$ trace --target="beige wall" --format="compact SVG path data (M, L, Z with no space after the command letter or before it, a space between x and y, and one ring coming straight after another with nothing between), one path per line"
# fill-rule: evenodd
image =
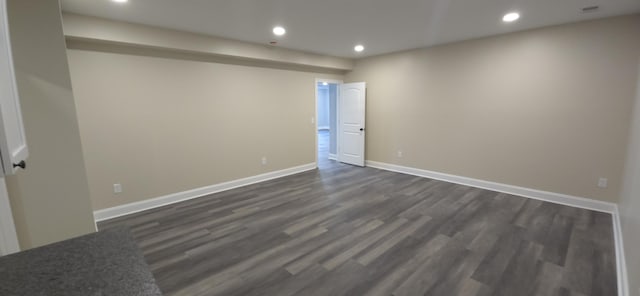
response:
M74 98L72 93L58 1L36 1L8 0L9 21L16 71L26 135L30 153L26 170L6 178L9 196L21 247L25 249L42 245L95 231L75 109Z
M640 229L640 74L637 80L637 91L631 128L630 138L626 160L624 180L619 208L625 246L625 253L628 272L628 278L630 286L630 296L640 296L640 263L640 236L638 236L638 229ZM640 59L638 65L640 68Z
M614 202L618 199L638 68L636 64L640 51L640 16L636 15L547 28L358 60L354 71L347 74L346 81L367 81L367 159L514 185ZM610 180L607 190L595 186L599 177L606 177ZM403 150L404 158L396 158L396 150Z
M314 114L315 78L342 79L342 76L164 58L81 50L67 50L69 58L92 200L95 209L101 209L273 171L315 162L314 125L310 122ZM123 193L114 196L112 187L114 183L122 183ZM268 157L268 164L262 167L261 156Z
M277 47L272 47L265 44L257 44L198 34L155 27L109 20L88 16L64 13L64 31L67 38L74 40L80 40L114 44L125 44L131 46L150 48L160 48L177 52L200 53L238 61L268 61L272 63L278 63L313 68L321 68L342 71L353 69L354 61L349 59L309 53Z

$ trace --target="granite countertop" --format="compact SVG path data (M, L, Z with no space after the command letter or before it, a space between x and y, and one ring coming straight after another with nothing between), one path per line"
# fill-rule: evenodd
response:
M142 296L153 295L162 295L140 251L134 241L129 231L125 228L117 228L87 235L14 254L0 257L0 295L5 296L23 295L36 296L52 295L79 296L138 295Z

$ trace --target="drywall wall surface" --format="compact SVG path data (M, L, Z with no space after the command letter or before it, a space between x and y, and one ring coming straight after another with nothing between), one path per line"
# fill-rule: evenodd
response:
M346 82L367 81L367 130L366 147L367 159L496 182L612 202L618 202L633 100L635 95L638 56L640 51L640 14L551 27L356 60L356 69L346 75ZM608 179L608 188L596 187L600 177ZM397 157L397 150L403 150L403 158Z
M64 32L68 39L102 43L108 43L149 48L159 48L187 53L200 54L207 54L241 60L264 61L286 64L345 71L353 68L354 61L349 59L296 51L267 45L250 43L234 40L143 25L115 21L89 16L64 13Z
M313 163L316 155L315 138L315 104L316 78L320 76L330 79L343 79L342 75L332 75L264 68L81 50L68 50L72 78L92 200L95 210L107 208L297 166ZM123 193L113 194L113 184L122 184ZM262 165L262 157L267 157L267 165Z

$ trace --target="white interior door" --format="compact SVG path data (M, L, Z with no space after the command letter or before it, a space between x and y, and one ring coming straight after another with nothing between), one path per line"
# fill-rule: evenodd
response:
M5 182L3 176L14 173L17 168L24 168L26 159L28 155L15 77L9 32L6 0L0 0L0 157L2 165L0 172L0 255L4 255L19 251L18 241Z
M6 175L14 174L17 168L25 168L25 162L28 156L28 152L21 111L14 69L6 7L6 0L0 0L0 154L2 161L3 172Z
M365 115L366 93L366 86L365 82L341 84L338 101L338 119L339 135L338 160L341 162L359 166L364 166L365 162Z

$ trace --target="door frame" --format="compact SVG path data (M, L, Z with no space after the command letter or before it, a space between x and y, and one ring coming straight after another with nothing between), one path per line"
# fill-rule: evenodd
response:
M315 165L317 169L319 163L318 154L318 120L318 84L322 82L326 82L330 84L335 84L340 85L344 83L344 81L335 79L323 78L316 78L314 85L314 97L315 97L313 125L314 133L314 139L315 146L314 144ZM339 106L338 101L340 97L339 92L339 87L337 87L336 94L337 92L336 103L336 119L338 119L339 110ZM340 147L339 146L339 141L337 136L336 139L336 148ZM337 122L336 125L337 128Z
M0 168L0 256L20 251L15 225L13 218L12 211L4 177L4 171L13 172L14 168L6 164L7 160L11 160L10 155L3 155L2 158L5 163L4 169ZM17 87L15 81L15 72L13 69L13 61L11 55L11 48L7 6L6 0L0 0L0 18L3 42L6 42L6 47L2 51L3 58L8 58L8 66L10 73L8 78L11 82L10 88L18 103L18 120L21 121L21 114L19 108L19 102L17 99ZM6 153L12 152L7 149ZM7 71L7 69L2 69L2 71ZM24 135L24 129L21 134Z

